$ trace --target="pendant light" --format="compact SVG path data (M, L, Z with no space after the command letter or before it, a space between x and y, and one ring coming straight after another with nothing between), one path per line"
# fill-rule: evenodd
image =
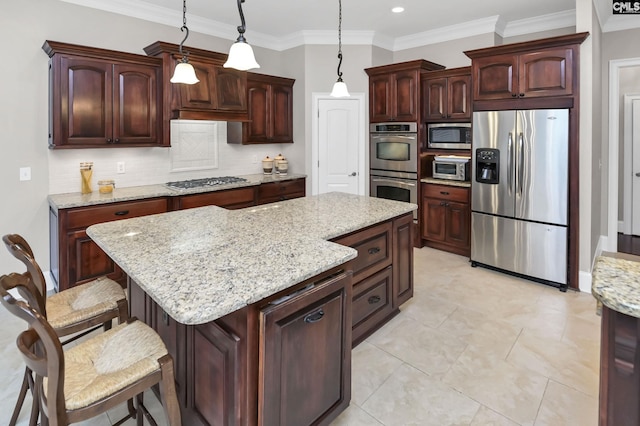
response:
M182 56L181 60L177 65L175 69L174 74L170 80L171 83L194 84L199 82L192 65L188 61L187 57L188 53L183 53L183 45L189 35L189 30L186 24L186 0L183 0L183 26L181 27L181 31L186 31L186 34L179 46L179 52Z
M237 27L239 35L235 43L231 46L226 63L224 65L225 68L234 68L243 71L256 68L260 68L260 66L256 61L252 48L247 42L244 36L244 33L246 29L244 15L242 9L242 4L246 0L237 0L240 18L241 20L241 25Z
M339 42L338 57L339 61L337 69L337 80L333 87L330 97L349 97L350 95L347 89L346 83L343 82L342 77L342 73L340 69L342 62L341 39L341 31L342 15L341 0L339 0L339 17L338 38Z

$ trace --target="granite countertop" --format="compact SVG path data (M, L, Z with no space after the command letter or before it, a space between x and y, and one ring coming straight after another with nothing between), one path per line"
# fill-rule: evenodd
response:
M421 178L421 182L426 183L437 184L451 186L470 188L471 184L469 181L460 181L452 180L440 179L429 177Z
M185 324L199 324L209 322L296 284L355 258L358 253L354 249L327 241L331 239L401 215L415 210L417 205L383 199L340 193L330 193L231 211L215 206L203 207L97 224L88 228L87 233L126 273L174 319Z
M106 194L102 194L96 190L88 194L75 193L53 194L48 196L49 205L56 211L62 209L95 205L126 201L131 201L149 198L172 196L178 196L252 186L256 186L264 183L268 183L305 178L306 175L297 174L275 175L254 174L238 176L246 179L246 182L240 182L222 185L186 189L184 190L172 189L163 184L148 185L131 187L115 188L112 193Z
M603 253L603 255L598 257L593 271L592 292L595 298L608 308L633 317L640 318L640 257L615 253Z

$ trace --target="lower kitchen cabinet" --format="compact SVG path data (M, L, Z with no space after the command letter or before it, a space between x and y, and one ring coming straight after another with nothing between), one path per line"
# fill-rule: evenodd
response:
M172 199L172 210L179 210L213 205L223 207L229 209L238 209L255 205L255 187L250 187L208 192L181 196Z
M305 177L300 179L288 180L277 182L261 184L258 188L256 204L264 204L298 198L305 196L306 186L306 181Z
M58 210L51 208L49 213L50 227L50 268L57 290L61 291L104 275L126 286L126 276L123 272L91 239L86 233L86 228L94 224L128 218L160 213L168 211L167 198L151 199Z
M425 245L465 256L470 256L470 224L471 220L468 188L426 183L422 183L422 237L425 241Z

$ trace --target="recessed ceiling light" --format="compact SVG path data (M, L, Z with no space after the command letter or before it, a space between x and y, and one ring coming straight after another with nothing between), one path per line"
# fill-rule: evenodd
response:
M395 13L400 13L404 11L405 9L402 7L394 7L393 9L392 7L392 12Z

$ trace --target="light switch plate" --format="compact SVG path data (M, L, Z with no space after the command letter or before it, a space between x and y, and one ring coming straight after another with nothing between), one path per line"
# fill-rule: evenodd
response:
M19 177L20 181L27 181L31 180L31 168L29 167L21 167L19 170Z

